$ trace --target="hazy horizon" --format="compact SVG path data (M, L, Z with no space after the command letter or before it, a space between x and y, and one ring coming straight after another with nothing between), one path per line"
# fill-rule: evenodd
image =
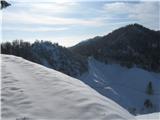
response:
M32 42L36 40L47 40L58 43L61 45L66 47L74 45L82 41L96 36L100 36L105 35L114 30L120 27L130 24L137 23L154 30L159 30L159 1L150 2L144 1L132 1L128 2L124 1L108 1L110 2L104 1L97 2L99 1L90 2L92 1L86 2L62 2L64 1L58 2L53 2L49 1L45 2L35 2L31 1L21 2L18 0L8 0L12 5L6 9L1 11L2 15L2 36L1 41L11 41L17 39L23 39L24 41L28 41Z

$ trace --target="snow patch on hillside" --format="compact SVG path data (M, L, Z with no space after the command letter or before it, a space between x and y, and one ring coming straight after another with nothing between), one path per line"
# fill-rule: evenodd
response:
M83 81L103 95L113 100L122 106L130 111L134 114L140 114L149 113L151 112L160 111L160 102L159 104L160 98L160 74L158 74L151 72L145 71L145 70L134 67L130 69L121 66L116 64L104 64L95 60L96 59L90 58L89 59L89 72L82 75L79 79L83 80ZM151 81L153 86L154 94L150 96L146 94L146 89L149 82L150 81ZM146 109L144 106L144 102L147 98L148 99L153 103L153 108L151 109Z
M131 115L124 109L120 106L111 100L101 95L91 88L79 80L73 78L51 69L42 66L28 61L21 58L9 55L2 55L2 89L1 87L2 92L1 96L2 106L2 120L34 120L38 119L49 120L64 120L68 119L73 120L132 120L136 119Z

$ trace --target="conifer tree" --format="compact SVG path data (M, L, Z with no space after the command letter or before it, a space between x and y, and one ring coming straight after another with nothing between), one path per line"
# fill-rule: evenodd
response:
M146 93L149 95L153 95L153 91L152 82L150 81L147 86Z

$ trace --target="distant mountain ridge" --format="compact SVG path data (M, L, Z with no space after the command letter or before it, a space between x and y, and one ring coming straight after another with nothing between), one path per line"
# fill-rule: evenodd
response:
M57 44L53 44L47 41L37 41L32 44L28 42L24 42L20 40L14 41L11 43L9 42L1 43L1 54L10 54L22 57L26 59L43 65L47 67L55 69L71 76L75 77L79 76L88 70L88 63L87 58L91 56L100 61L106 63L117 63L127 67L138 66L136 67L142 68L149 71L160 72L160 32L158 31L151 30L142 26L138 24L131 24L113 31L107 35L103 36L99 36L89 39L78 44L72 47L68 48L63 47Z
M32 44L27 42L19 41L13 41L12 43L8 42L5 43L1 43L1 54L11 54L22 57L26 59L43 65L57 70L74 77L80 76L82 74L87 71L88 67L88 63L87 58L91 56L100 61L106 63L117 63L130 68L134 66L144 69L149 71L160 72L160 32L158 31L151 30L142 26L138 24L131 24L113 31L107 35L103 36L99 36L89 39L69 48L62 47L57 44L53 44L47 41L37 41Z
M123 66L131 67L135 65L139 67L147 70L156 72L160 72L160 33L156 31L146 28L141 25L137 24L132 24L124 27L122 27L112 32L105 36L100 37L96 37L78 44L70 48L69 49L73 52L77 53L83 56L88 56L86 57L92 56L98 60L107 63L118 63L122 65Z

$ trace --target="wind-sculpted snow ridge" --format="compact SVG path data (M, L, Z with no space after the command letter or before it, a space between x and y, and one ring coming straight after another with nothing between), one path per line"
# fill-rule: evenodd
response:
M1 96L2 106L2 120L131 120L136 118L131 115L124 109L114 102L109 99L104 97L85 84L79 80L75 79L64 74L37 64L28 61L21 58L9 55L1 55L2 61L2 92Z

